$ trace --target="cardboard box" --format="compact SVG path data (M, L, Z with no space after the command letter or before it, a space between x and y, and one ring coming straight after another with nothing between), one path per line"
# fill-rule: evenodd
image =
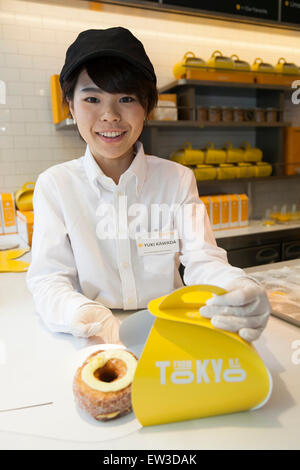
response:
M218 196L209 196L210 202L211 202L210 209L211 218L210 219L212 229L220 229L221 216L220 201Z
M17 211L17 223L19 236L30 246L31 246L32 242L33 228L34 216L34 212L32 211Z
M220 219L220 229L229 228L229 207L230 201L228 195L221 195L219 196L220 204L220 212L221 210Z
M239 225L239 199L237 195L235 194L230 194L229 197L230 204L229 207L229 226L232 227L238 227Z
M3 233L6 234L13 233L17 233L16 219L15 212L15 206L14 197L13 193L0 193L0 205L1 215L3 223Z
M211 215L210 214L210 199L206 196L201 196L200 199L204 204L206 208L207 213L210 220Z
M248 197L245 195L247 194L240 194L238 195L239 201L239 226L243 227L248 225Z

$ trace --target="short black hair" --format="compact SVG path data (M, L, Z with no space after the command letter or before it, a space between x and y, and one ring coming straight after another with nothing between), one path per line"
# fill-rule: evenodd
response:
M87 61L75 70L62 84L63 104L68 100L73 101L74 96L74 92L78 77L84 68L93 82L101 89L109 93L122 93L135 94L145 111L147 116L156 106L158 98L158 92L155 83L146 77L141 71L125 60L117 57L106 56Z

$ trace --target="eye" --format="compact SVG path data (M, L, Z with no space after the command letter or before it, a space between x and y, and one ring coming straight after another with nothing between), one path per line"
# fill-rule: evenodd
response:
M120 101L126 103L128 103L136 101L136 99L132 96L125 96L121 98L120 97Z
M83 100L89 103L98 103L99 101L99 99L94 97L88 97Z

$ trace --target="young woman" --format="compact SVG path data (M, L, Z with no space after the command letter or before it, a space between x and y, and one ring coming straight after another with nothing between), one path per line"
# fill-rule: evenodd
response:
M38 177L34 194L34 209L35 219L32 249L32 260L27 277L28 286L33 295L37 310L51 331L70 333L77 336L100 335L103 341L111 343L118 342L119 324L110 309L132 310L145 308L151 299L167 294L183 285L178 269L180 262L185 267L184 278L185 285L212 284L228 289L229 293L211 299L200 313L211 319L214 326L237 332L248 341L256 340L266 324L271 309L264 289L240 269L228 264L225 251L217 247L204 206L199 199L195 177L191 169L165 159L145 154L139 138L146 118L157 102L156 76L152 65L140 41L125 28L117 27L104 30L89 30L82 32L68 49L60 77L63 94L81 136L87 144L85 155L80 158L50 167Z

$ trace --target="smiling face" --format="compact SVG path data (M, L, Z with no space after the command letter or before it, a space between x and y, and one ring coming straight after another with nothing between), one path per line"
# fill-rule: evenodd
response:
M69 101L69 106L71 113L77 124L80 133L82 137L89 146L91 152L95 159L100 163L104 160L110 160L132 158L133 154L133 146L139 137L142 131L146 113L143 107L138 100L137 96L133 94L117 93L109 93L100 89L91 79L84 68L79 74L74 91L73 101Z

